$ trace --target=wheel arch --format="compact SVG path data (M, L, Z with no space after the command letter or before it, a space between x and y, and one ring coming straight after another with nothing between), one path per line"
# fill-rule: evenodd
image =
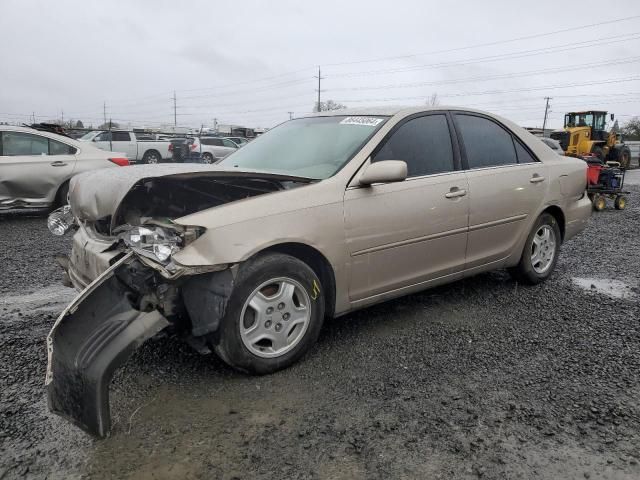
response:
M550 205L543 210L540 214L548 213L554 217L558 223L561 235L561 240L564 241L565 233L566 220L565 215L561 208L556 205Z
M336 294L336 286L335 273L330 263L324 254L315 248L307 244L295 242L288 242L272 245L254 254L259 255L274 252L289 255L305 263L311 268L321 281L325 296L325 316L331 318L335 314Z

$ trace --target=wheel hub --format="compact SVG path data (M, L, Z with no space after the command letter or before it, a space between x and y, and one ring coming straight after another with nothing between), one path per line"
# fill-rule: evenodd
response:
M554 230L548 225L543 225L538 229L533 238L531 253L531 263L535 272L539 274L544 274L551 266L555 257L556 243L556 236Z
M309 296L305 288L298 282L290 278L282 277L267 281L256 288L246 300L241 313L239 325L241 338L244 345L252 354L264 358L274 358L285 354L293 349L302 339L309 325L311 317L311 304Z

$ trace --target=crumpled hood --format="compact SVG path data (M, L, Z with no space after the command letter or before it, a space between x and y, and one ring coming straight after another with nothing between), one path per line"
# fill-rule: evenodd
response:
M94 221L114 214L126 194L137 184L145 180L162 177L182 177L186 179L198 177L222 178L227 177L239 177L263 179L271 179L281 181L310 181L310 179L281 174L277 174L254 170L242 170L235 168L226 168L213 165L181 164L156 164L103 169L86 172L73 177L70 182L69 195L70 204L74 215L81 220Z

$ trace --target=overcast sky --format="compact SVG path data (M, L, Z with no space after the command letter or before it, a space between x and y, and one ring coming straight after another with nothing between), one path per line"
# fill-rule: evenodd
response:
M613 111L622 122L640 112L640 3L636 0L613 1L549 2L484 1L474 2L404 0L384 1L186 1L56 1L2 0L0 19L0 121L28 121L34 113L38 122L62 117L80 119L86 124L102 124L104 101L108 118L141 126L173 124L173 90L177 91L177 124L187 126L212 125L214 117L219 122L266 128L312 109L317 96L317 65L322 66L322 100L331 99L349 106L424 104L436 92L441 105L464 105L501 114L525 126L541 126L544 112L544 96L553 97L549 125L561 128L564 111L595 108Z

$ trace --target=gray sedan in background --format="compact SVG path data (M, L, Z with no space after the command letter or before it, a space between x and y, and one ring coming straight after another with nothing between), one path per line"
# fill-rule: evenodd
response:
M72 176L78 173L102 168L128 165L129 163L124 154L103 151L88 144L79 142L71 138L26 127L18 127L3 125L0 129L0 211L23 209L47 209L66 203L69 181Z

